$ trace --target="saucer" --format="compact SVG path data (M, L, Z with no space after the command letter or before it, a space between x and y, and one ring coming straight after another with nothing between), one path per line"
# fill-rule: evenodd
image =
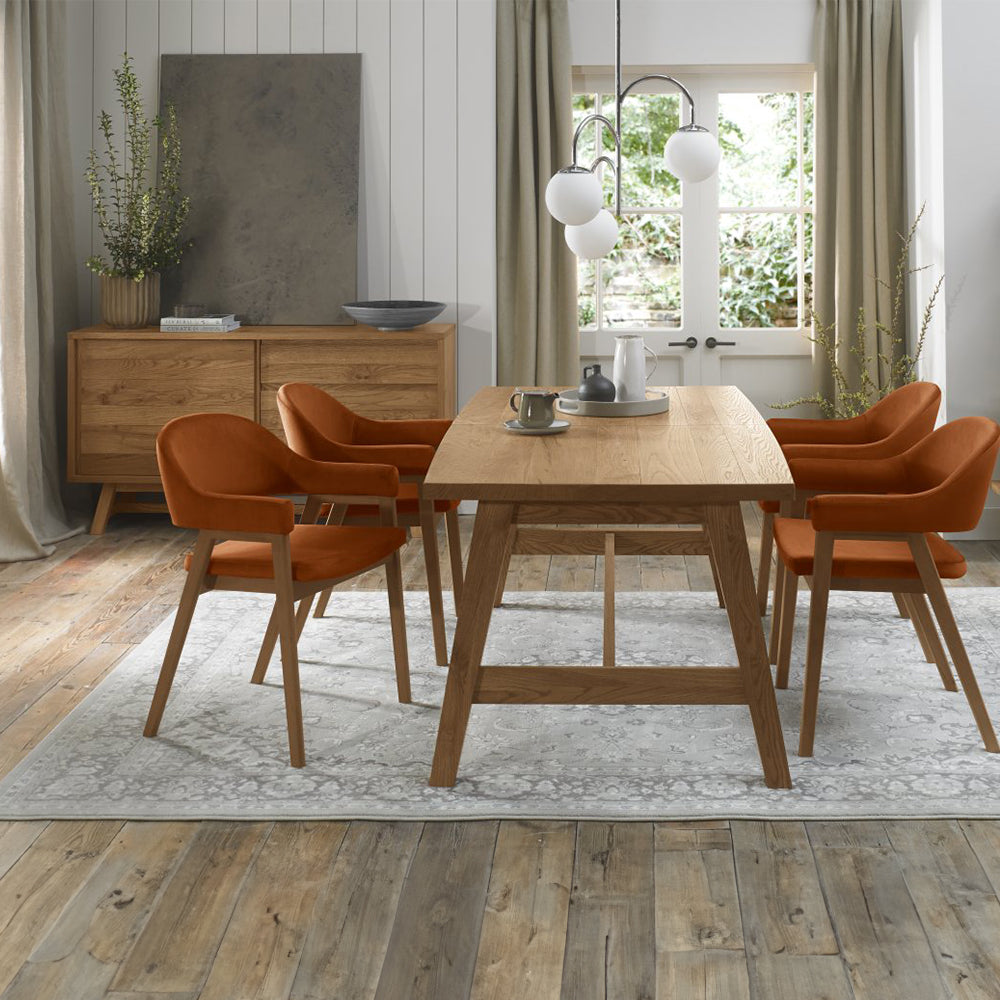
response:
M519 434L536 436L557 434L566 431L570 426L570 421L555 419L551 425L539 428L523 427L518 420L513 419L504 421L504 425L507 430Z

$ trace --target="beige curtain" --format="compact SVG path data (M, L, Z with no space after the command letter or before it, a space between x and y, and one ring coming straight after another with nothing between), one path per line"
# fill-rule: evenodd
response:
M63 2L0 0L0 217L0 562L36 558L51 552L50 544L81 529L68 524L60 496L58 429L64 425L64 392L59 391L64 376L65 332L75 325L76 295L72 232L72 201L65 92L65 11Z
M571 159L572 117L571 61L567 0L497 0L497 292L498 370L500 384L549 385L579 382L579 352L576 307L576 259L566 247L561 226L549 216L543 200L548 178Z
M887 324L891 311L891 292L877 285L875 275L891 284L902 235L906 231L903 129L903 47L900 0L819 0L816 67L815 242L815 315L825 325L835 322L840 342L838 364L851 375L852 389L858 386L860 369L856 359L849 354L861 306L865 311L870 357L891 352L875 330L875 320ZM826 358L817 352L814 363L820 393L832 401L836 395ZM879 387L888 383L884 363L869 364L869 373Z

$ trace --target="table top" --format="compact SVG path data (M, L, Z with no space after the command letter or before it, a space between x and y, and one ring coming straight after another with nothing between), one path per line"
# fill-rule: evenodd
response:
M780 448L761 415L742 392L734 386L664 387L670 396L670 408L666 413L632 418L588 417L557 413L572 424L566 433L546 436L519 435L505 430L503 421L513 416L507 404L514 387L488 387L481 390L461 411L439 447L422 487L424 497L509 501L564 501L681 503L794 498L793 481Z

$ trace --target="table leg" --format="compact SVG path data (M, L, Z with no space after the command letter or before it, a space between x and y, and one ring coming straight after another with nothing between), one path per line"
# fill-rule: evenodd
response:
M744 526L738 504L706 506L706 523L716 556L720 582L745 688L767 786L774 788L791 788L791 779L763 633Z
M452 786L455 782L471 706L481 662L514 510L513 504L479 501L455 632L449 669L429 784L433 786Z

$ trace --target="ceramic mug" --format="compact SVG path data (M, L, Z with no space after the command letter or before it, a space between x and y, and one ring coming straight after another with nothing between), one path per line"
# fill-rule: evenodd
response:
M509 402L510 407L517 415L519 424L526 428L544 428L550 426L555 418L553 405L559 394L539 390L525 390L517 389L511 396Z

